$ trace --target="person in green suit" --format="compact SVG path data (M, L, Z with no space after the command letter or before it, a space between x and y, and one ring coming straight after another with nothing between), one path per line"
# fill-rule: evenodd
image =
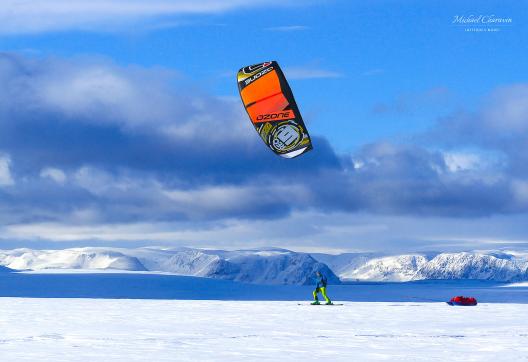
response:
M317 271L315 280L316 282L316 287L314 291L313 292L314 302L310 303L313 305L317 305L320 304L318 297L318 293L320 292L324 298L326 302L327 305L331 305L332 303L326 293L327 279L320 271Z

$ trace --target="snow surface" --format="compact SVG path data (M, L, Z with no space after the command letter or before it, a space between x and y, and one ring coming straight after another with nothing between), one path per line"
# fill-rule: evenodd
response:
M451 307L443 303L399 303L345 302L343 306L311 306L298 301L283 302L140 300L0 298L0 354L2 362L39 361L127 361L316 361L528 361L528 327L525 320L528 310L527 304L481 304L476 307Z
M528 282L520 282L516 283L506 284L501 287L503 287L507 288L512 287L528 287Z
M0 361L69 361L268 361L422 361L517 361L528 360L528 326L524 317L528 311L528 286L502 287L513 285L487 281L418 281L402 283L364 282L329 286L328 295L336 302L344 305L324 306L309 306L313 286L252 284L211 278L155 274L143 272L64 273L50 273L46 270L42 273L0 272ZM455 295L476 296L480 304L475 307L450 307L444 301Z

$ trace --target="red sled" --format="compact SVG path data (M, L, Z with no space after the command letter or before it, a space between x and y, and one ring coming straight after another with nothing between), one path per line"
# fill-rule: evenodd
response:
M472 297L457 296L450 299L452 300L446 303L452 306L475 306L477 305L477 301L476 299Z

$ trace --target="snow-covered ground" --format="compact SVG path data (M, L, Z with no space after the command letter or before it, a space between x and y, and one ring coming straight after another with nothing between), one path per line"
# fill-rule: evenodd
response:
M264 249L230 252L189 249L105 249L82 248L57 251L38 251L22 249L0 253L1 264L13 269L33 269L21 273L0 266L0 362L21 361L153 361L384 361L528 361L528 285L524 282L527 266L524 255L477 253L393 256L383 257L372 255L315 256L278 249ZM328 263L340 276L353 275L371 279L406 280L426 271L432 276L455 280L426 280L396 283L359 281L329 286L328 291L331 298L344 304L333 306L309 306L313 285L306 285L317 268L332 274L324 263ZM480 301L477 307L451 307L442 302L456 295L474 296ZM437 266L442 266L447 272L437 276ZM510 285L499 281L516 281Z
M502 286L507 288L510 287L528 287L528 282L520 282L518 283L512 283L504 285Z
M165 300L54 299L0 298L0 355L3 362L36 361L157 361L406 361L528 361L528 327L525 317L528 313L528 304L481 304L476 307L451 307L443 303L399 303L345 302L343 306L320 306L300 305L295 301L284 302L258 301L190 301Z
M329 286L328 291L331 298L345 305L325 306L308 305L313 286L297 285L261 285L209 278L132 272L122 273L69 273L62 269L62 273L0 273L0 361L84 361L280 361L374 361L378 360L399 361L513 361L528 360L528 325L525 317L528 313L528 286L480 281L422 281L403 283L355 283ZM475 307L451 307L441 301L460 294L477 297L480 303Z

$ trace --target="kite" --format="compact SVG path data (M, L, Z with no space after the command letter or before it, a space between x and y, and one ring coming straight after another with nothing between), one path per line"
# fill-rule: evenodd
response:
M245 108L256 130L266 145L275 153L286 158L293 158L312 150L312 143L290 88L282 71L276 61L270 61L245 67L239 70L237 78L240 95Z

